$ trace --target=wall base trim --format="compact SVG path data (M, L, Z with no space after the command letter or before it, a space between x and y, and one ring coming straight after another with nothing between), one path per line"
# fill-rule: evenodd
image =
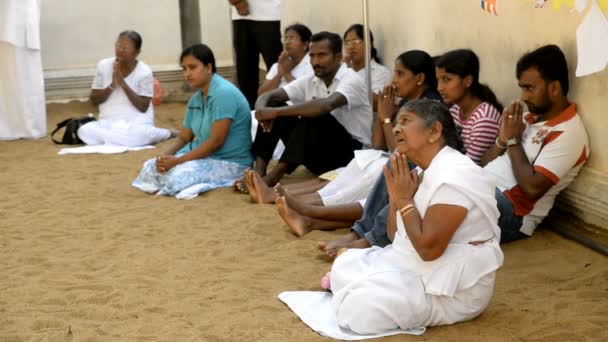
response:
M584 168L573 183L558 196L555 207L559 210L573 215L582 221L608 231L608 175L599 172L593 169L588 168Z
M60 102L75 99L84 99L88 98L93 80L95 71L94 69L81 69L77 70L64 70L45 72L45 90L47 102ZM161 82L167 93L166 101L187 101L192 92L187 86L184 81L182 71L174 66L170 67L162 66L151 66L155 77ZM232 82L235 77L235 70L234 66L218 66L218 74Z

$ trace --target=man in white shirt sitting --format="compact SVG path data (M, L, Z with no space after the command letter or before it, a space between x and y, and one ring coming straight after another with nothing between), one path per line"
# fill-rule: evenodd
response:
M351 69L342 63L342 41L339 35L327 31L312 35L309 54L315 74L300 78L282 87L261 95L256 102L256 117L263 129L261 134L257 134L253 148L256 159L255 170L269 186L275 185L285 173L289 173L300 165L305 165L312 173L319 174L347 165L354 156L353 151L370 145L372 116L367 89L363 80ZM279 138L285 143L286 148L278 164L267 175L266 168ZM292 106L270 107L274 104L288 101L294 102Z
M574 103L570 103L567 98L569 86L567 62L560 48L554 45L547 45L526 54L518 61L516 70L519 86L522 90L521 99L527 106L530 112L523 114L523 104L518 101L514 102L503 112L499 134L495 145L489 149L481 161L487 171L494 175L497 181L496 197L500 214L501 242L508 242L531 236L536 227L549 212L558 193L569 185L578 173L589 156L590 149L587 133Z

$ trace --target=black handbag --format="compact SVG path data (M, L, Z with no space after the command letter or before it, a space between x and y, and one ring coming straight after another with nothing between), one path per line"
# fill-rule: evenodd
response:
M51 134L51 138L54 143L59 144L66 144L70 145L83 144L85 143L78 137L77 132L80 127L85 124L91 121L97 120L91 116L85 116L78 118L70 118L58 123L56 127ZM62 139L59 141L55 140L54 136L57 131L65 127L65 130Z

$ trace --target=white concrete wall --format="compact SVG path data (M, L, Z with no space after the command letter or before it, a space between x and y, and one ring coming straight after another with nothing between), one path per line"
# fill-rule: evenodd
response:
M608 70L581 78L573 77L577 62L576 41L576 30L583 16L564 6L558 11L552 10L550 1L544 8L535 9L532 0L498 0L498 17L482 11L478 0L369 0L370 24L376 40L376 46L387 65L391 67L395 58L399 53L412 49L422 49L434 55L456 48L471 48L479 55L481 62L481 81L490 85L503 103L507 104L519 95L514 69L517 60L523 53L545 44L553 43L559 45L565 52L571 71L571 89L570 96L578 105L579 112L584 120L591 140L591 157L582 173L566 194L565 202L584 219L601 226L608 227L608 214L600 214L608 212L608 147L606 109L608 105ZM362 22L362 0L329 1L325 0L283 0L283 25L299 21L309 26L313 31L328 30L341 34L353 22Z
M133 29L141 34L143 40L142 49L139 59L148 64L165 87L171 100L187 99L188 94L184 94L182 77L178 59L182 49L180 23L179 0L130 0L126 1L112 0L97 1L87 0L82 1L68 0L42 0L41 25L42 55L47 99L53 101L77 98L84 100L88 95L96 64L100 59L112 56L114 52L114 43L119 33L126 29ZM201 37L215 52L218 66L225 77L231 79L232 52L229 10L227 0L200 0Z
M533 8L533 0L498 0L498 17L481 11L479 0L370 0L370 20L379 53L389 67L399 53L412 49L423 49L434 55L456 48L474 48L481 60L481 81L490 85L505 104L519 96L513 69L520 55L543 44L554 43L562 47L569 61L572 77L570 97L577 103L590 135L592 152L591 158L583 172L567 192L563 202L584 219L602 226L608 226L608 157L606 130L608 126L603 111L607 107L608 71L576 79L573 74L576 67L576 30L583 16L565 7L558 11L552 10L550 3L542 9ZM85 1L65 0L43 0L41 24L42 54L45 76L57 71L70 74L81 68L92 69L99 59L113 55L113 42L120 30L133 29L142 34L143 40L141 59L151 66L177 68L177 58L181 50L178 0ZM363 21L362 0L283 0L282 19L283 27L297 21L308 25L313 32L328 30L341 34L350 24ZM203 41L213 49L219 66L232 66L231 24L228 3L224 0L200 0L201 35Z
M213 50L216 60L217 66L228 66L233 65L233 55L231 25L230 8L228 1L224 0L199 0L201 28L201 34L202 42L206 44Z
M140 59L150 65L176 65L181 48L178 0L131 0L127 1L117 0L92 1L62 0L42 0L41 11L41 31L43 67L45 71L68 70L82 68L94 68L99 59L114 55L114 43L119 33L126 29L133 29L141 34L143 41Z
M45 72L53 74L57 71L73 71L79 69L92 69L100 59L113 55L114 51L113 45L119 32L126 29L136 30L142 35L143 41L140 59L152 66L177 66L181 47L179 4L178 0L132 0L126 1L114 0L96 1L54 0L43 0L41 12L41 32L43 67ZM233 63L231 37L231 24L229 4L223 0L199 0L202 42L210 46L214 52L219 66L231 66Z

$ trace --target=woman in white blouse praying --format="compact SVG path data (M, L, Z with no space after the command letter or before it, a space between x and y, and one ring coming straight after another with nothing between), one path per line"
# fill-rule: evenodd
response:
M284 30L284 34L282 38L284 50L279 56L278 62L273 64L266 75L266 79L260 86L258 90L258 96L268 91L281 87L294 80L300 77L314 74L308 53L308 49L312 33L308 27L302 24L297 23L289 26Z
M147 65L137 59L141 49L142 41L141 37L137 32L128 30L120 33L115 44L115 56L101 60L98 64L97 71L92 87L90 99L93 104L99 106L99 120L90 122L82 126L78 131L78 136L88 145L99 145L106 144L132 147L149 145L172 137L172 132L168 129L154 127L154 106L150 103L153 96L154 81L152 71Z

